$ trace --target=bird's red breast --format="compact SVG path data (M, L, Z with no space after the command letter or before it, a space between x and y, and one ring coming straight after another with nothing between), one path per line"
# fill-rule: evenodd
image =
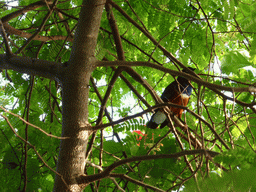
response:
M178 105L187 106L187 105L189 101L189 97L188 95L183 93L178 93L176 90L175 93L176 91L175 97L172 97L174 98L168 101L170 102ZM183 109L174 107L170 107L170 110L176 115L180 118L181 118L183 111Z

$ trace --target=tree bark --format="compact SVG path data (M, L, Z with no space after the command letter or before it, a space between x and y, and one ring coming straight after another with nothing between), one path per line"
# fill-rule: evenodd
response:
M57 167L57 171L62 177L56 175L55 182L54 191L60 192L61 191L82 191L87 184L77 184L77 178L84 174L86 145L89 137L91 133L90 126L88 122L88 106L89 84L90 77L95 65L96 60L94 55L101 18L102 12L104 5L104 0L84 0L81 10L78 24L70 59L61 75L62 91L63 92L62 99L63 114L62 137L69 137L69 139L65 139L61 141L58 163Z

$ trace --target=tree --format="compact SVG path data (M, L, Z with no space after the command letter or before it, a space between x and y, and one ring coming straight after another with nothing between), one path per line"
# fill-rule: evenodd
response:
M180 190L187 191L222 190L231 191L240 190L253 191L256 187L250 180L241 180L241 176L254 177L255 141L255 83L254 73L256 40L255 21L255 2L251 0L242 2L234 0L226 1L151 0L123 1L102 0L66 1L28 1L20 0L16 6L11 6L8 1L1 1L1 17L0 29L2 37L0 61L3 76L8 82L1 86L1 158L1 192L11 188L20 191L115 191L163 191ZM168 108L173 103L163 103L159 96L163 90L177 76L181 76L190 80L193 86L193 93L182 119L170 114ZM168 116L169 125L162 129L150 130L144 127L149 116L156 108L163 108ZM149 142L144 139L137 141L133 130L140 130L146 135L155 135ZM195 72L183 73L181 69L189 66L196 67ZM113 135L113 139L107 139L105 133ZM123 139L119 137L120 132L126 133Z

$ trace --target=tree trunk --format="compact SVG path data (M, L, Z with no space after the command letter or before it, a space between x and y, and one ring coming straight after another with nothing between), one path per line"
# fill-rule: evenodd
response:
M73 46L71 56L66 68L61 75L62 89L63 94L62 99L63 114L62 137L70 137L61 141L58 163L57 167L57 171L63 178L57 175L56 174L54 191L60 192L61 191L82 191L87 184L77 184L77 177L84 174L86 145L89 137L91 133L90 129L90 125L88 122L88 106L89 82L92 71L93 71L96 59L95 59L94 54L102 12L104 4L104 0L84 0L81 10L80 16Z

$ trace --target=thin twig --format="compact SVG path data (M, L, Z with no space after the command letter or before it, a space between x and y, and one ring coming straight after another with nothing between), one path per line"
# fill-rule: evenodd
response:
M10 47L8 43L8 39L4 28L3 25L1 18L0 21L0 32L2 33L2 37L3 37L6 49L6 54L7 56L11 56L12 54L11 48Z
M63 182L67 187L68 189L68 186L62 175L60 174L49 166L44 160L40 154L39 154L34 145L33 145L24 139L19 135L17 133L11 124L8 118L5 116L1 114L0 114L6 121L9 126L15 135L21 140L25 143L27 143L35 152L39 158L47 168L48 168L57 175L60 176L60 177Z
M46 135L50 137L56 138L59 139L67 139L70 137L59 137L48 133L39 127L28 122L20 116L9 111L4 108L5 107L0 106L1 109L7 113L8 113L16 117L17 117L26 124L28 124L28 125L37 129Z

